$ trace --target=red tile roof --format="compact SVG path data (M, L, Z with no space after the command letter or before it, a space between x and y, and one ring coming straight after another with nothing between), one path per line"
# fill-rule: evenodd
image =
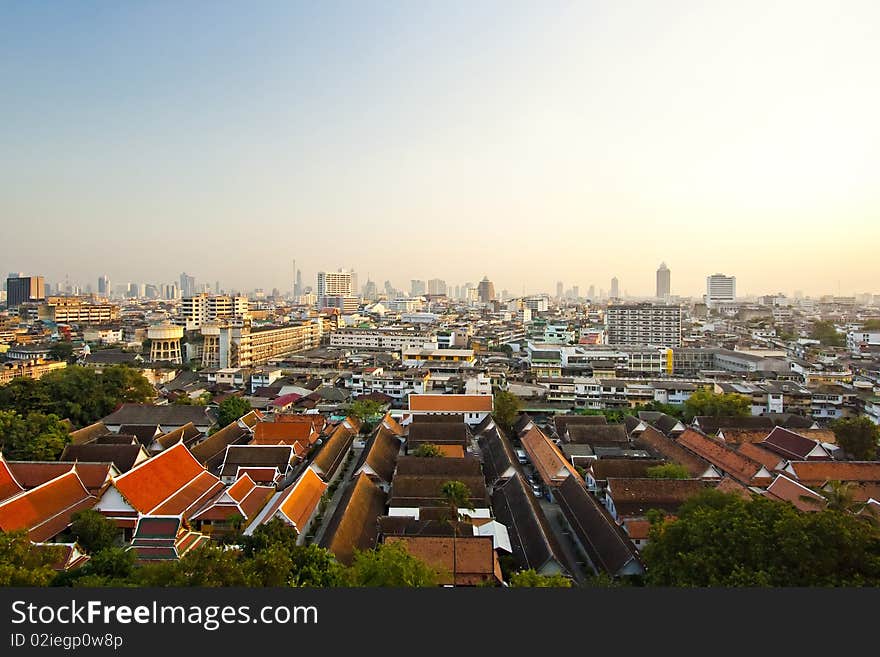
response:
M795 507L802 511L821 511L826 505L826 500L820 495L808 488L783 475L778 475L774 481L767 488L766 493L767 497L774 499L791 502Z
M135 509L144 514L167 515L187 514L197 507L198 502L203 502L222 489L223 485L217 477L207 472L182 442L173 446L148 459L114 480L115 487Z
M805 460L830 460L830 456L826 450L814 440L805 437L782 427L776 426L760 445L765 448L775 452L788 459Z
M677 443L714 465L720 470L742 483L748 485L768 485L771 480L771 475L762 464L750 458L727 447L721 442L712 439L694 429L689 428L677 438Z
M83 484L90 493L97 496L110 484L112 477L120 474L111 462L78 462L74 463L49 461L11 461L8 465L16 479L25 489L33 488L49 481L69 471L74 467Z
M420 394L410 393L409 398L409 411L448 413L489 412L493 411L493 395L477 395L455 394L446 395L438 394Z
M574 467L566 458L556 445L537 426L533 426L530 430L521 436L521 442L531 461L537 470L541 478L547 486L555 486L561 483L570 476L574 476L580 483L584 482Z
M265 515L263 522L268 522L274 517L279 517L300 532L304 530L315 510L322 496L327 488L327 484L311 468L307 468L296 482L279 495Z
M19 484L9 467L1 452L0 453L0 500L3 500L24 490L23 486Z
M785 471L806 486L823 485L829 481L847 481L876 482L880 481L880 462L874 461L850 461L844 462L822 461L792 461L786 466Z
M77 512L92 507L97 499L89 493L72 466L69 471L33 489L22 492L0 504L0 531L27 530L30 540L37 542L49 540L67 528L70 524L72 515Z

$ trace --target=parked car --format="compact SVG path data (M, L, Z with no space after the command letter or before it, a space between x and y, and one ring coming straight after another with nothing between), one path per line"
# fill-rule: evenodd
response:
M516 455L519 463L524 465L528 463L528 459L525 451L521 449L516 449Z

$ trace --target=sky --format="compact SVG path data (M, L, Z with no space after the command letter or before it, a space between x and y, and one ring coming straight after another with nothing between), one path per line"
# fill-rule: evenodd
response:
M880 2L862 1L487 2L78 2L3 2L0 12L0 269L88 283L107 273L113 282L172 282L184 271L228 289L292 289L292 259L312 286L317 271L353 267L360 276L408 290L410 279L441 278L454 285L488 276L499 291L555 293L556 283L608 289L613 275L629 295L653 295L656 268L664 260L672 272L672 294L700 295L710 273L736 274L738 293L880 293L877 259L880 236Z

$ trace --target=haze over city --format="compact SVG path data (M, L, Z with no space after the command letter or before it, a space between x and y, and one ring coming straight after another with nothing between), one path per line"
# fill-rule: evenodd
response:
M444 278L451 286L489 276L499 291L553 293L556 283L608 289L612 275L629 295L653 295L656 267L664 260L672 271L672 294L700 296L708 273L736 274L741 294L802 290L806 294L877 292L875 249L880 237L880 92L876 83L880 5L874 2L611 3L420 3L379 6L356 3L264 3L258 14L241 5L158 3L145 4L7 5L2 9L0 139L0 213L9 238L0 267L86 285L105 273L114 281L174 281L182 270L229 289L292 289L294 257L310 286L317 271L354 266L361 278L409 289L409 279Z

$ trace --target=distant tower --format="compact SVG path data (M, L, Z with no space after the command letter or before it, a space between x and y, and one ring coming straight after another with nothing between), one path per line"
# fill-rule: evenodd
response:
M478 284L478 298L480 302L487 303L495 299L495 291L493 282L489 281L488 277L484 275L484 279Z
M556 285L556 296L557 300L561 300L563 297L563 283L562 281L558 281Z
M611 298L619 298L619 280L614 276L611 280L610 295Z
M671 293L671 273L664 261L658 269L656 273L656 297L659 299L668 300Z

